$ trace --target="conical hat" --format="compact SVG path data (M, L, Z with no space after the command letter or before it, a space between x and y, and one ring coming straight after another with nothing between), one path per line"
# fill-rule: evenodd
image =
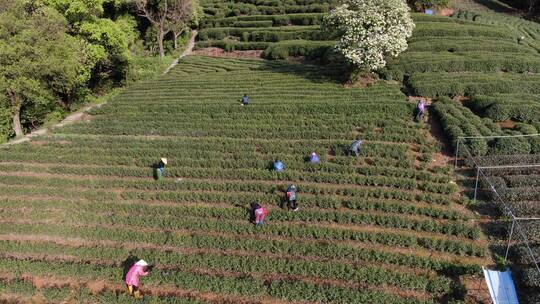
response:
M142 259L138 261L135 265L140 266L144 266L142 267L147 266L148 266L148 263Z
M163 162L166 166L167 163L167 159L165 158L161 158L161 162Z

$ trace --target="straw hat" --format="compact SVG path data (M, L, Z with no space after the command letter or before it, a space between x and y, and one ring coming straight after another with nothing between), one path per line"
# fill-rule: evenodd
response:
M142 267L147 266L148 266L148 263L142 259L138 261L138 263L137 261L135 265L140 266L144 266Z
M315 156L317 155L316 152L311 152L313 153L310 155Z
M161 163L162 161L164 165L165 164L166 166L167 162L167 159L165 158L161 158Z

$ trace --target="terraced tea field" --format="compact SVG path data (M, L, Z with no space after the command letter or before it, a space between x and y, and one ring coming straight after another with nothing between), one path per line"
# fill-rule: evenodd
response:
M514 17L486 13L458 12L452 18L442 17L416 16L415 21L417 26L410 41L408 50L389 63L382 73L385 78L401 81L407 86L410 95L444 99L439 97L452 97L460 101L446 100L435 105L436 114L442 122L446 134L451 140L454 147L459 136L488 136L536 134L540 128L540 79L538 75L540 68L540 25ZM497 141L481 139L465 143L474 155L529 153L539 153L537 137L526 144L517 139L511 144L503 146Z
M0 148L0 177L0 292L4 298L23 299L39 295L54 303L64 299L105 303L131 301L122 291L123 262L132 255L157 265L149 277L143 279L147 302L198 303L435 303L462 296L463 279L480 272L480 265L488 263L486 240L472 219L471 213L458 203L457 189L445 164L433 165L432 159L440 148L430 135L428 126L412 122L414 103L407 102L398 85L381 83L367 88L345 88L331 80L342 71L271 61L189 56L166 76L136 85L79 123L62 128L23 144ZM291 212L279 207L288 183L295 182L299 189L300 212ZM249 205L256 200L269 208L270 214L266 226L256 227L249 222ZM161 181L153 181L151 165L162 157L168 157L167 177ZM360 159L345 156L346 148L356 136L366 140ZM286 171L277 173L267 170L270 163L277 159L285 161ZM312 167L303 159L314 150L321 156L322 163ZM250 95L253 103L243 108L238 101L244 92Z

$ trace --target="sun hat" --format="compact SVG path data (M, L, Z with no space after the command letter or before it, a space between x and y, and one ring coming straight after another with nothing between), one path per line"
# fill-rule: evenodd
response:
M161 162L163 162L166 166L167 163L167 159L165 158L161 158Z
M142 259L138 261L138 263L137 261L135 265L140 266L144 266L142 267L147 266L148 266L148 263Z

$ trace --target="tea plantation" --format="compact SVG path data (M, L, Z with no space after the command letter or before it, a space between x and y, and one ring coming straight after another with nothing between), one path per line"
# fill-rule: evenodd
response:
M440 97L441 104L435 103L435 112L441 120L446 133L454 147L459 136L487 136L533 134L540 133L540 78L538 74L540 67L540 24L513 17L506 17L488 13L456 12L454 18L438 17L416 17L417 28L409 44L409 49L392 62L382 73L385 78L403 81L411 95L436 98L442 96L459 98L462 102L454 102ZM481 139L466 143L471 152L475 155L511 154L520 153L540 153L539 137L529 140L516 139L505 142ZM502 127L495 123L512 121Z
M226 51L259 51L262 59L226 58L197 55L187 56L165 76L133 85L103 106L88 113L81 122L59 128L21 144L0 147L0 302L44 301L48 303L132 303L136 300L126 294L123 280L129 260L144 259L156 267L142 280L144 297L139 303L255 303L274 304L297 303L478 303L470 296L483 284L481 266L494 266L494 239L483 232L488 220L467 209L463 177L461 186L441 149L450 152L461 136L531 135L540 132L540 25L518 18L488 13L456 12L451 18L412 14L416 27L408 49L377 73L382 80L368 86L344 86L341 81L347 72L333 51L337 39L319 28L324 16L336 5L334 0L206 0L195 49L220 48ZM540 169L492 170L488 175L515 213L521 216L540 216ZM540 137L466 140L462 142L482 165L539 163ZM540 280L523 247L513 246L510 256L524 301L537 302ZM429 124L412 120L415 105L407 96L430 98ZM269 216L262 228L250 222L250 205L256 201L269 209ZM285 192L291 182L297 185L300 211L294 212L283 207ZM154 180L153 166L162 157L169 159L164 179ZM346 156L350 143L359 137L365 141L359 158ZM527 226L534 253L539 253L538 225ZM480 181L481 200L492 201L489 185ZM280 159L287 166L283 172L270 171L271 164ZM305 159L314 151L321 157L321 164L309 164ZM501 225L496 230L495 238L505 239L508 231ZM239 103L245 93L252 101L245 107ZM450 142L438 142L433 135L445 136Z
M441 96L465 98L463 103L455 103L451 106L456 112L465 113L472 109L471 115L481 122L481 130L467 122L457 122L454 115L439 118L453 122L443 126L454 147L459 136L534 134L540 131L540 78L537 74L540 68L540 25L520 18L487 12L479 13L458 10L452 17L438 17L421 14L412 14L416 26L407 51L391 61L389 65L379 73L384 79L402 81L409 95L437 98ZM223 2L207 0L203 2L207 16L202 23L196 48L217 47L230 51L239 50L262 50L262 56L268 59L286 59L293 56L303 56L310 60L324 61L332 57L336 38L321 30L320 25L324 16L334 5L333 1L292 0ZM502 146L495 141L477 140L468 146L474 155L499 154L514 152L511 146ZM502 129L493 123L510 120L519 124ZM536 153L540 151L534 142L524 153Z
M430 160L439 149L426 125L412 122L414 103L407 102L398 85L381 83L367 88L345 88L332 80L343 71L307 65L251 59L226 59L190 55L166 76L134 86L89 116L85 122L67 126L23 144L0 148L0 196L2 203L0 218L0 266L2 295L25 298L39 295L54 303L66 299L104 303L130 301L122 289L123 263L130 255L140 257L157 266L144 281L145 300L172 303L276 303L303 302L336 303L436 303L443 299L463 297L463 278L478 274L481 266L489 262L487 244L471 213L458 204L457 188L446 166L434 166ZM288 183L295 182L299 189L300 212L291 212L279 207ZM266 225L258 228L249 222L249 205L256 200L271 210ZM165 180L154 181L151 165L161 157L169 158ZM366 141L360 159L344 156L349 143L358 136ZM269 164L278 158L286 163L285 172L268 171ZM308 165L304 159L313 150L321 156L321 165ZM238 101L245 92L253 99L245 108Z

